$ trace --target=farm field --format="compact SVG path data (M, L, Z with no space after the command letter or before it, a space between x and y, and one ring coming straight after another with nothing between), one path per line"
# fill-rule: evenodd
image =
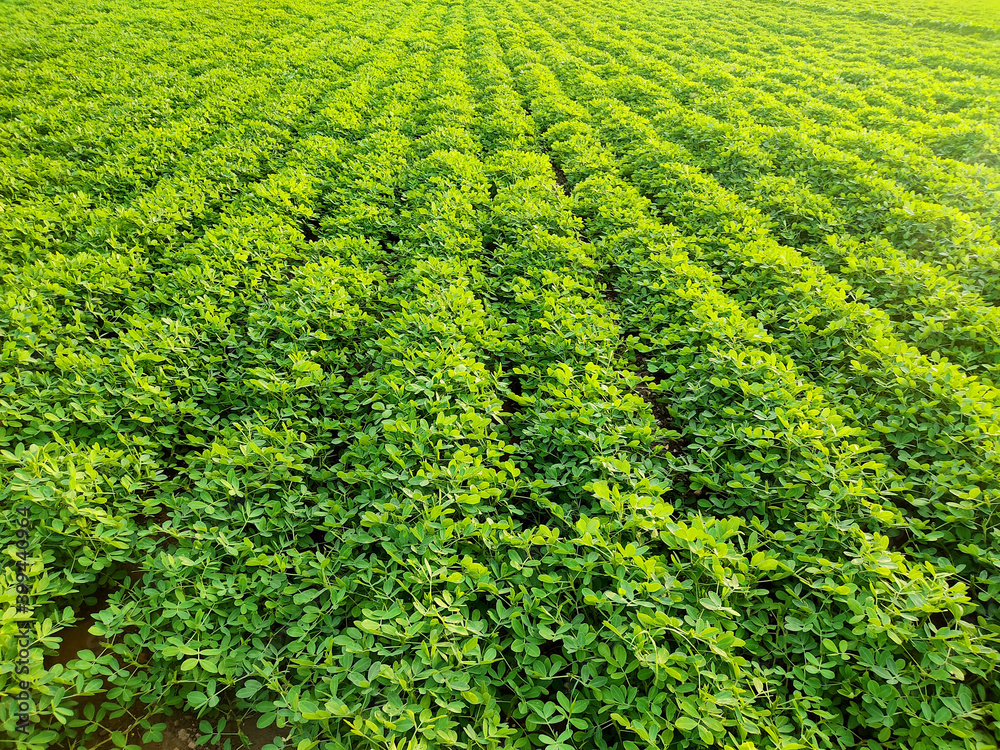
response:
M1000 25L1000 6L993 0L966 0L957 3L945 0L858 0L846 0L842 2L808 4L809 9L830 13L841 13L872 14L878 16L883 22L897 20L903 23L926 26L932 28L947 29L953 32L994 35ZM806 2L809 0L778 0L786 2Z
M1000 0L653 0L281 0L118 0L0 0L0 547L5 553L0 608L0 746L31 750L211 750L755 749L996 750L1000 734Z

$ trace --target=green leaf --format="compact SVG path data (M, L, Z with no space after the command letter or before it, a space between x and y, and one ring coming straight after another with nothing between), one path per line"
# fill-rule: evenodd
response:
M200 708L208 702L208 698L206 694L200 691L189 691L186 697L189 704L196 709Z
M685 716L680 716L675 720L674 725L677 729L685 732L689 732L695 729L699 726L699 722L691 717Z

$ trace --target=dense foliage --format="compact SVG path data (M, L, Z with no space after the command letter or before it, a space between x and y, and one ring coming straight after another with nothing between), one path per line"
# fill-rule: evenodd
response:
M3 737L27 749L132 747L159 737L158 712L187 711L202 719L203 742L240 745L233 728L251 720L296 750L463 748L989 749L1000 739L1000 14L991 0L960 7L931 0L833 1L437 0L191 2L0 0L0 337L0 545L6 550L0 638ZM29 613L17 612L18 528L27 509ZM65 654L64 634L89 618L105 649ZM22 678L30 684L32 725L19 732L16 699ZM30 631L30 673L18 675L20 622Z

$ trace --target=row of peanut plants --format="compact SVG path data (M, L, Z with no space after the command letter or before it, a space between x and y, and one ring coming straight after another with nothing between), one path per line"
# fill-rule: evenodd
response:
M831 514L817 523L800 523L799 543L822 550L825 535L829 546L852 547L832 531L858 533L858 521L867 515L885 529L904 521L891 504L872 503L872 498L884 498L903 490L903 477L886 469L877 439L860 437L866 431L839 423L836 406L824 403L826 394L795 377L795 366L768 350L739 353L708 342L742 340L758 347L772 340L755 319L744 317L719 288L721 280L685 259L687 246L695 251L699 238L686 239L655 221L655 212L637 210L644 199L615 173L617 157L599 148L585 108L558 92L557 80L529 61L526 77L531 106L562 159L568 178L580 195L581 211L603 235L611 258L638 257L615 276L628 290L618 289L622 297L638 297L622 318L636 323L639 350L666 375L667 403L681 424L692 424L690 438L718 444L722 467L711 479L720 495L736 493L735 507L751 506L754 500L774 496L776 501L757 512L793 519L804 517L793 500L812 496L817 477L797 488L793 478L810 475L788 459L797 451L808 450L826 430L833 445L818 452L824 462L834 463L845 478L833 481L819 504L812 498L809 512ZM882 727L883 740L895 734L877 710L868 716L851 705L844 723L856 734L858 726ZM909 704L909 725L901 721L900 732L916 742L922 709L919 701ZM983 673L983 715L996 689L994 666L987 666ZM511 60L548 62L556 69L570 69L564 58L543 59L519 49ZM692 317L705 319L707 341L692 340ZM809 609L829 620L835 608L827 602ZM847 609L858 604L855 596L845 596L840 605ZM976 634L987 643L995 639L988 628ZM927 738L945 735L939 728L928 728ZM795 435L792 424L802 431L795 441L781 435ZM943 687L952 680L943 673L937 673ZM733 478L726 484L719 477L728 471ZM844 443L840 431L851 436L851 445ZM841 732L841 742L854 737L850 732ZM853 462L844 449L858 450ZM871 573L885 564L872 561ZM742 432L740 415L750 424ZM733 443L741 438L746 441L742 449ZM823 681L817 679L810 688L815 691ZM844 568L829 561L831 571ZM914 570L923 565L910 558ZM937 663L931 656L924 669ZM774 654L765 646L761 656ZM816 458L802 464L816 466ZM812 653L823 652L820 643Z

